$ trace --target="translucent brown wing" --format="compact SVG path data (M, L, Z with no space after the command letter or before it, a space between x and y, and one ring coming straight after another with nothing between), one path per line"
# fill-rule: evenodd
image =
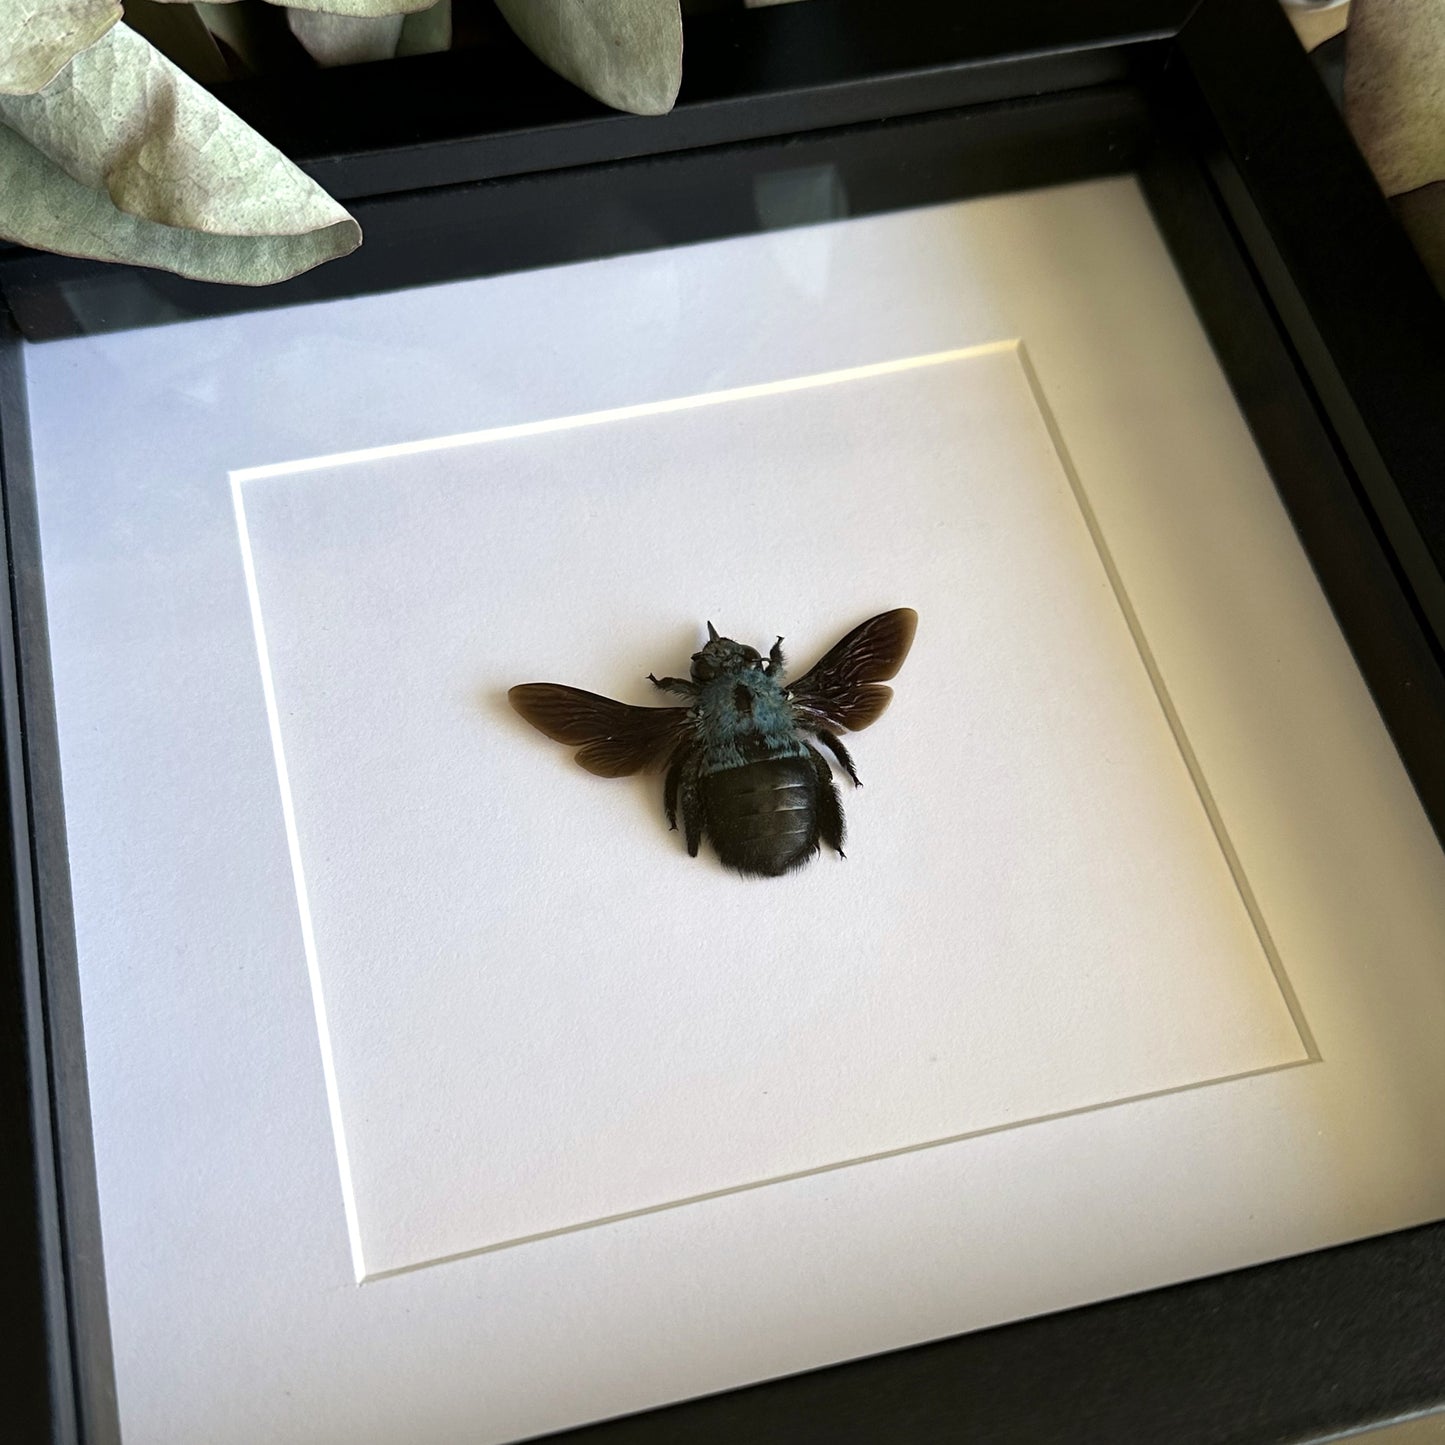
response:
M815 725L853 731L867 727L883 713L892 698L892 689L880 684L896 675L908 655L917 627L917 613L910 608L898 608L867 620L844 637L805 675L787 688L803 726Z
M689 709L680 707L652 708L627 705L595 694L558 684L537 683L515 686L509 690L508 699L519 715L554 741L578 747L575 760L590 772L603 777L621 777L661 765L686 734Z

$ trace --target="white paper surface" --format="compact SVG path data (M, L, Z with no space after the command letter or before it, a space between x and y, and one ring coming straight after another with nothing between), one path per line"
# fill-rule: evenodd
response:
M125 1442L284 1442L499 1441L1419 1222L1445 1213L1439 1122L1445 1103L1445 865L1133 183L1126 178L385 297L34 347L27 368L111 1319ZM1022 339L1319 1061L1065 1115L356 1284L323 1063L229 477L245 468L532 422ZM493 686L544 677L644 700L640 674L685 659L706 616L763 642L783 630L800 661L870 610L906 601L924 615L893 711L855 742L865 789L846 798L856 847L782 885L795 898L891 870L911 844L945 856L912 822L939 694L1004 672L1003 624L960 637L994 666L955 678L930 597L883 578L783 574L742 602L706 596L668 519L656 519L657 571L619 571L627 613L539 627L526 654L445 573L478 577L489 533L443 539L429 586L452 601L429 672L403 649L416 574L359 578L349 549L368 512L330 508L327 615L375 616L388 647L358 661L362 681L433 736L474 723L475 750L460 749L445 816L472 843L471 813L527 830L526 848L559 847L549 823L598 829L609 853L638 857L637 887L770 898L678 853L644 781L593 781L552 744L484 706ZM1219 1014L1158 1009L1101 1050L1216 1069ZM1064 566L1095 568L1037 425L1021 418L1017 479L1035 488ZM435 954L400 999L388 972L374 1012L400 1032L436 1021ZM1221 994L1242 999L1240 1053L1271 1056L1268 1001L1248 960ZM1048 834L982 846L963 823L958 857L1057 869ZM1119 603L1099 571L1056 624L1104 640ZM268 533L259 586L279 644L306 640L287 619L281 539ZM965 707L952 741L958 776L989 775L986 715ZM539 555L533 603L558 615L583 569ZM1137 758L1081 749L1077 777L1045 755L1070 788L1129 776ZM526 807L490 805L489 749L527 776ZM854 952L844 979L891 1024L898 999ZM1157 809L1175 836L1179 754L1160 731ZM404 1243L444 1215L425 1178L414 1213L385 1225ZM789 1004L837 1018L836 976L825 972ZM1091 1027L1045 996L1030 1005L1077 1043ZM435 1158L426 1129L458 1127L443 1099L403 1148ZM1055 936L1035 889L1016 915L1023 936ZM399 805L375 837L427 838L427 824ZM297 827L324 820L303 794L330 774L298 765ZM382 772L440 768L404 738ZM1092 656L1070 658L1072 694L1048 693L1074 717ZM1015 985L995 967L982 994L1001 1018ZM399 677L441 696L437 707L384 696ZM423 525L399 500L387 520L402 547ZM304 508L328 495L294 478L276 496ZM478 1210L501 1196L455 1204L468 1250ZM835 497L824 532L877 493ZM715 1010L737 976L714 973L701 1001ZM297 548L298 589L318 562L314 536ZM306 864L324 881L325 849L303 833ZM969 1033L968 1017L929 1022L951 1041ZM1215 960L1194 978L1206 1002L1221 979ZM304 734L283 714L279 730L305 763ZM362 1227L387 1219L374 1196L361 1199ZM1037 1047L1042 1069L1078 1056ZM417 1068L446 1074L417 1039ZM1120 866L1159 868L1131 846ZM994 382L957 388L965 408ZM338 1094L349 1129L369 1121ZM643 591L671 575L677 597Z
M705 396L690 404L236 477L323 1022L335 1074L335 1126L355 1213L353 1246L362 1277L1006 1125L1301 1060L1306 1053L1115 596L1015 348L1002 346L760 394ZM645 704L659 700L643 673L685 672L705 615L764 650L786 628L800 672L858 620L906 601L923 619L893 710L853 750L869 786L847 796L851 854L763 884L728 876L708 853L694 863L662 819L658 778L600 785L512 715L505 689L541 673Z

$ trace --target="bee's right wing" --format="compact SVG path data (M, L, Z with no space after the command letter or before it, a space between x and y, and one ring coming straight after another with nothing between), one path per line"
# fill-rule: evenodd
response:
M679 707L635 707L561 684L534 683L511 687L507 698L520 716L554 741L577 747L576 761L591 773L605 777L621 777L661 765L686 736L690 709Z
M809 672L786 688L803 726L819 726L857 731L877 720L892 699L892 690L882 684L897 675L912 645L917 625L917 613L909 608L898 608L864 621L833 647Z

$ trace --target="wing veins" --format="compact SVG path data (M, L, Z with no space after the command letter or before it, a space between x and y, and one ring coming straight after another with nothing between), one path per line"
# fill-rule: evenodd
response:
M790 688L794 706L806 726L809 720L846 731L858 731L876 721L891 701L893 691L882 684L897 675L910 650L917 626L917 615L912 609L900 608L872 617L852 630Z
M515 686L508 693L509 702L522 718L553 740L576 748L575 760L590 773L610 777L624 776L661 765L684 735L690 709L678 707L658 708L638 707L561 684L538 683Z

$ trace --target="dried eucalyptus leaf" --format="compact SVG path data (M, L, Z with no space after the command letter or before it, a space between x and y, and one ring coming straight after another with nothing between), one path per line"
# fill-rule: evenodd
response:
M398 57L446 51L450 48L452 36L451 0L439 0L428 9L405 16L399 43L395 52Z
M0 94L29 94L44 88L77 53L93 44L117 23L122 15L119 0L0 0Z
M602 102L618 109L646 115L661 114L672 109L680 85L683 41L679 0L497 0L498 7L517 36L548 66Z
M1395 195L1445 178L1445 7L1436 0L1353 0L1346 40L1345 113L1352 132L1386 194Z
M340 15L358 18L368 18L413 13L427 8L434 0L268 0L266 2L291 9ZM161 0L169 4L191 3L191 0ZM209 0L209 3L236 3L236 0Z
M318 12L354 18L375 18L413 13L427 8L434 0L269 0L269 3L282 5L291 10Z
M41 95L0 98L0 118L80 183L107 193L118 209L162 224L234 235L261 235L308 230L340 221L346 214L279 152L123 23L75 60Z
M288 27L309 55L323 67L339 66L388 59L395 54L405 18L402 14L362 17L289 8L287 15Z
M159 266L191 276L257 285L277 281L356 248L360 229L344 210L275 149L123 23L74 60L44 92L33 96L0 98L0 234L13 241L70 254Z
M0 124L0 238L41 249L94 259L155 267L197 279L258 286L283 280L352 251L359 242L359 227L337 207L342 219L307 231L261 235L218 234L170 227L118 211L104 193L80 184L7 125Z

